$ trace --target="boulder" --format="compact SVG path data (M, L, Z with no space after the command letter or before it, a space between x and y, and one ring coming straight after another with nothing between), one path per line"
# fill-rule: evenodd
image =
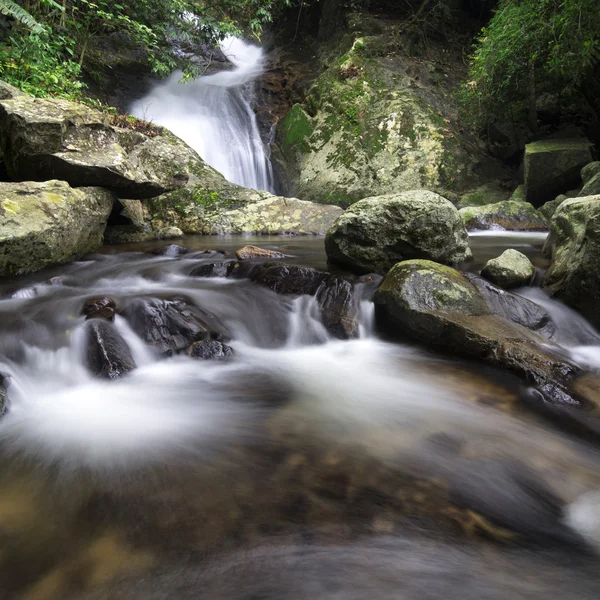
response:
M116 244L140 242L155 239L156 235L151 226L149 218L144 208L143 204L140 200L124 199L118 199L115 203L108 222L103 241L107 244Z
M584 185L588 183L591 179L600 174L600 161L596 161L589 163L581 169L581 179Z
M102 319L92 319L86 325L86 362L88 369L98 376L110 379L117 379L136 368L136 365L128 345L112 324Z
M385 274L396 262L413 258L427 258L444 264L457 264L471 257L467 232L455 207L449 201L435 193L424 190L414 190L397 194L367 198L356 203L338 218L326 236L325 247L329 261L361 274L376 272Z
M484 267L481 273L488 280L502 288L507 289L514 288L526 285L531 281L535 273L535 268L527 256L513 249L508 249L502 253L499 257L489 260Z
M185 255L194 252L194 250L190 248L185 247L175 244L171 244L163 248L154 249L151 253L158 256L177 257Z
M171 355L184 351L195 342L228 336L225 326L213 315L181 298L169 299L147 298L139 298L133 300L125 309L122 314L139 337L162 354Z
M278 260L286 258L286 255L280 252L258 247L251 245L247 245L236 251L236 257L240 260L262 259L263 260Z
M273 157L287 176L290 194L322 203L346 207L363 198L417 189L440 189L461 190L473 188L478 182L473 166L490 160L476 144L468 144L460 133L458 124L451 118L456 112L453 99L442 78L441 85L434 85L428 81L432 77L425 67L413 62L408 70L404 60L392 55L397 52L397 35L391 23L381 35L359 37L340 58L328 57L328 67L313 83L303 104L295 104L278 124Z
M106 297L95 297L86 300L82 309L82 314L86 317L86 321L93 318L101 318L109 321L113 321L116 313L116 304L113 299Z
M525 185L519 185L513 192L510 198L510 200L514 201L518 201L525 202L526 200L527 193L527 189Z
M3 81L0 81L0 100L5 100L20 96L26 96L26 94L17 88Z
M561 194L553 200L547 202L542 206L537 211L542 214L545 219L549 222L559 206L566 200L568 199L568 196Z
M83 105L59 99L35 98L25 95L0 100L0 152L5 158L5 167L11 179L41 181L55 178L64 180L75 186L100 186L111 189L126 198L148 198L198 182L210 180L218 185L223 178L211 168L184 142L166 130L142 124L136 128L110 125L111 116Z
M468 230L498 230L521 231L546 231L549 227L548 221L529 203L511 200L479 207L472 207L461 209L459 214Z
M56 181L40 182L0 183L0 275L16 275L36 271L48 266L67 263L101 247L106 223L113 206L114 196L111 192L98 188L71 188L66 182Z
M483 361L492 366L513 373L544 392L545 397L570 397L569 387L581 370L568 360L561 349L549 342L554 330L549 324L551 319L542 308L525 299L508 293L484 282L478 284L452 268L425 260L410 260L395 265L384 279L374 298L378 326L393 334L410 337L435 348L448 351L453 354Z
M580 197L585 197L595 195L600 195L600 173L593 176L586 182L581 190L578 195Z
M464 194L456 204L458 209L474 206L482 206L508 200L510 195L508 191L493 184L485 184L466 194Z
M591 143L586 139L550 139L533 142L525 146L524 170L525 184L527 188L527 200L535 206L539 206L572 188L580 184L580 171L592 160L591 151Z
M333 275L328 278L316 294L316 298L321 310L323 323L328 332L339 339L350 339L358 337L359 322L358 309L355 298L353 286L347 281Z
M197 359L205 360L222 359L230 357L234 354L233 349L229 346L218 341L212 340L206 340L202 341L196 342L190 346L187 353L191 357Z
M547 246L551 249L552 263L543 280L542 284L549 293L577 310L589 320L596 327L600 327L600 313L597 308L600 304L600 195L588 197L565 200L556 211L551 222L551 231Z
M231 184L217 192L207 191L204 187L184 188L150 200L148 206L153 228L159 229L165 226L177 226L186 234L201 233L207 235L238 234L271 235L285 234L302 235L324 234L343 211L336 206L326 206L293 198L286 198L275 196L267 192L250 190Z
M177 227L171 226L173 227L167 227L160 230L156 232L156 238L160 240L164 239L168 240L169 239L173 239L182 238L184 235L183 231Z

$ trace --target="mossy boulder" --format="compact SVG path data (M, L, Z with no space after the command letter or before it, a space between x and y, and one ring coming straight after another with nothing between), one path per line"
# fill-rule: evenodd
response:
M551 223L551 231L548 244L552 251L552 263L543 280L543 285L547 291L560 300L573 307L591 321L594 326L600 327L600 313L597 308L600 304L600 195L565 200L554 214Z
M444 105L451 96L438 88L434 100L428 97L434 86L425 91L416 82L421 80L406 74L390 55L390 38L388 32L378 36L369 36L356 39L345 54L328 62L329 66L314 82L303 105L296 104L279 123L277 131L277 153L289 180L290 192L303 199L345 207L365 197L422 188L464 190L478 183L472 167L479 161L473 146L464 143L451 119L444 115L451 110Z
M461 209L466 207L479 206L501 202L509 199L509 192L506 190L492 184L485 184L466 194L464 194L456 204L457 208Z
M397 262L412 258L428 258L444 264L457 264L471 257L468 241L468 235L457 210L449 201L433 192L422 190L414 190L395 194L366 198L354 204L338 218L326 236L325 247L329 261L358 273L385 273Z
M203 180L210 180L213 186L225 180L181 140L166 130L147 126L116 127L110 124L111 116L80 104L59 99L35 98L23 94L0 100L0 152L4 157L5 167L10 179L41 181L51 179L61 179L73 186L101 186L111 189L123 198L149 198Z
M111 212L115 198L111 192L100 188L72 188L65 182L53 180L44 182L0 183L0 275L16 275L36 271L48 266L69 262L97 249L101 246L108 217Z
M447 266L424 260L411 260L396 264L385 277L374 297L378 327L387 333L402 338L407 336L434 348L447 351L452 354L483 361L491 366L513 373L553 397L558 393L568 394L568 387L580 373L579 368L564 357L564 353L549 340L554 332L549 315L542 308L527 300L504 291L474 276L467 276Z
M589 163L581 169L581 179L584 185L586 184L593 178L597 175L600 175L600 161L596 161Z
M464 224L468 230L494 230L527 231L546 231L549 227L548 222L530 203L510 200L478 207L472 207L464 208L459 211Z
M600 172L591 177L585 182L583 187L578 195L580 197L586 197L600 194Z
M561 194L553 200L547 202L542 206L538 210L544 217L549 223L552 217L558 208L564 201L568 199L568 196Z
M583 167L592 161L591 144L588 139L551 139L533 142L526 145L524 162L525 184L527 188L527 200L535 206L539 206L548 201L580 184L580 173Z
M499 257L489 260L484 267L481 273L483 277L502 288L509 289L527 285L532 279L535 273L535 269L528 257L514 249L508 249L502 253Z

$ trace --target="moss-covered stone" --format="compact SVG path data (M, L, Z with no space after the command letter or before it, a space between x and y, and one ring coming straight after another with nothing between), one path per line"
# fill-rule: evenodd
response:
M98 188L71 188L67 183L53 180L46 182L0 183L0 275L16 275L36 271L48 266L65 263L85 255L101 246L106 223L116 197L111 192Z
M508 199L509 195L507 191L493 184L485 184L463 195L457 203L456 205L459 209L467 207L488 205L504 201Z
M553 200L547 202L542 206L538 210L543 216L549 222L559 206L566 200L569 198L565 195L561 194Z
M385 273L398 261L422 257L449 264L459 263L470 257L467 234L458 212L451 202L435 193L424 190L416 190L395 194L366 198L352 205L344 214L339 217L327 235L325 245L329 260L359 273Z
M463 208L459 212L467 230L479 230L500 229L518 231L546 231L549 227L548 222L531 204L511 200L483 206Z
M535 273L535 269L532 263L524 254L513 249L508 249L502 253L499 257L489 260L484 267L481 273L488 280L505 289L509 289L527 285L532 279Z

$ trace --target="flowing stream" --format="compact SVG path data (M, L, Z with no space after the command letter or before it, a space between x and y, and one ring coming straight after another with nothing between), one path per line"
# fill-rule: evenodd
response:
M254 110L256 80L263 72L264 55L262 49L235 38L226 38L221 44L222 51L235 68L201 77L192 82L180 84L182 73L176 72L159 84L146 96L132 105L130 112L140 118L151 121L168 128L194 148L204 160L232 182L252 189L272 191L273 183L271 164L259 131Z
M0 372L10 376L8 411L0 422L0 598L32 600L303 599L496 599L597 598L600 591L600 494L600 455L596 449L554 430L518 406L519 382L471 364L434 355L412 345L385 342L375 333L369 285L355 286L361 310L361 338L347 342L328 336L313 298L278 295L245 280L193 277L190 271L253 239L197 237L185 241L195 252L152 254L167 244L113 248L68 266L0 283ZM133 302L182 298L212 315L228 331L235 354L225 361L199 361L182 354L166 357L135 334L127 310ZM111 296L120 310L113 325L128 343L138 368L117 380L98 379L87 367L83 303L90 297ZM567 352L600 368L598 336L582 319L535 290L527 293L552 311ZM324 267L322 238L261 238L254 242L289 254L293 263ZM480 237L474 246L477 262L499 241ZM524 235L521 246L534 258L540 254ZM521 533L518 539L504 537L499 523ZM470 511L450 507L457 493Z

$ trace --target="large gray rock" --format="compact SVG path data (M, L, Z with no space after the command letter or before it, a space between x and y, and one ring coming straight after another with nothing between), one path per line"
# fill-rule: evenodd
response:
M184 142L166 130L159 128L146 128L143 132L137 129L116 127L110 124L110 116L83 105L59 99L33 98L27 95L13 95L0 101L0 149L8 174L12 179L41 181L49 179L62 179L74 186L100 186L112 189L124 198L147 198L202 181L206 185L221 185L224 179L211 168Z
M538 209L539 213L541 213L549 223L552 217L558 208L564 201L568 199L568 196L561 194L554 199L547 202Z
M524 254L513 249L508 249L502 253L499 257L489 260L484 267L481 273L484 277L502 288L507 289L518 287L529 284L535 273L535 269L532 263Z
M325 244L327 254L330 261L358 273L386 273L396 262L412 258L426 258L446 264L458 264L471 256L468 241L468 235L457 210L452 203L435 193L424 190L415 190L396 194L367 198L356 203L339 217L327 234Z
M551 232L548 242L552 252L552 263L543 280L543 285L549 293L576 309L593 323L596 327L600 327L600 253L600 195L590 197L565 200L554 214L551 224Z
M464 208L460 210L460 215L465 225L468 230L488 230L492 229L518 231L546 231L549 227L548 223L542 214L535 209L530 203L511 200L483 206Z
M551 139L533 142L526 145L525 150L524 168L525 172L525 184L527 188L527 200L537 207L570 189L580 185L580 173L583 167L592 161L591 144L587 139Z
M115 328L113 324L103 319L93 318L85 325L86 347L86 365L96 375L100 377L115 380L135 369L136 365L127 343Z
M512 295L474 277L469 278L450 267L423 260L413 260L396 264L384 279L374 298L378 323L385 331L409 336L430 346L463 356L483 361L490 365L512 373L541 389L547 397L566 397L569 393L569 387L579 374L579 368L564 357L564 353L549 341L555 332L550 317L542 308L523 298Z
M97 249L101 246L106 223L115 199L111 192L98 188L71 188L67 183L60 181L42 182L0 183L0 275L16 275L36 271L48 266L69 262Z

